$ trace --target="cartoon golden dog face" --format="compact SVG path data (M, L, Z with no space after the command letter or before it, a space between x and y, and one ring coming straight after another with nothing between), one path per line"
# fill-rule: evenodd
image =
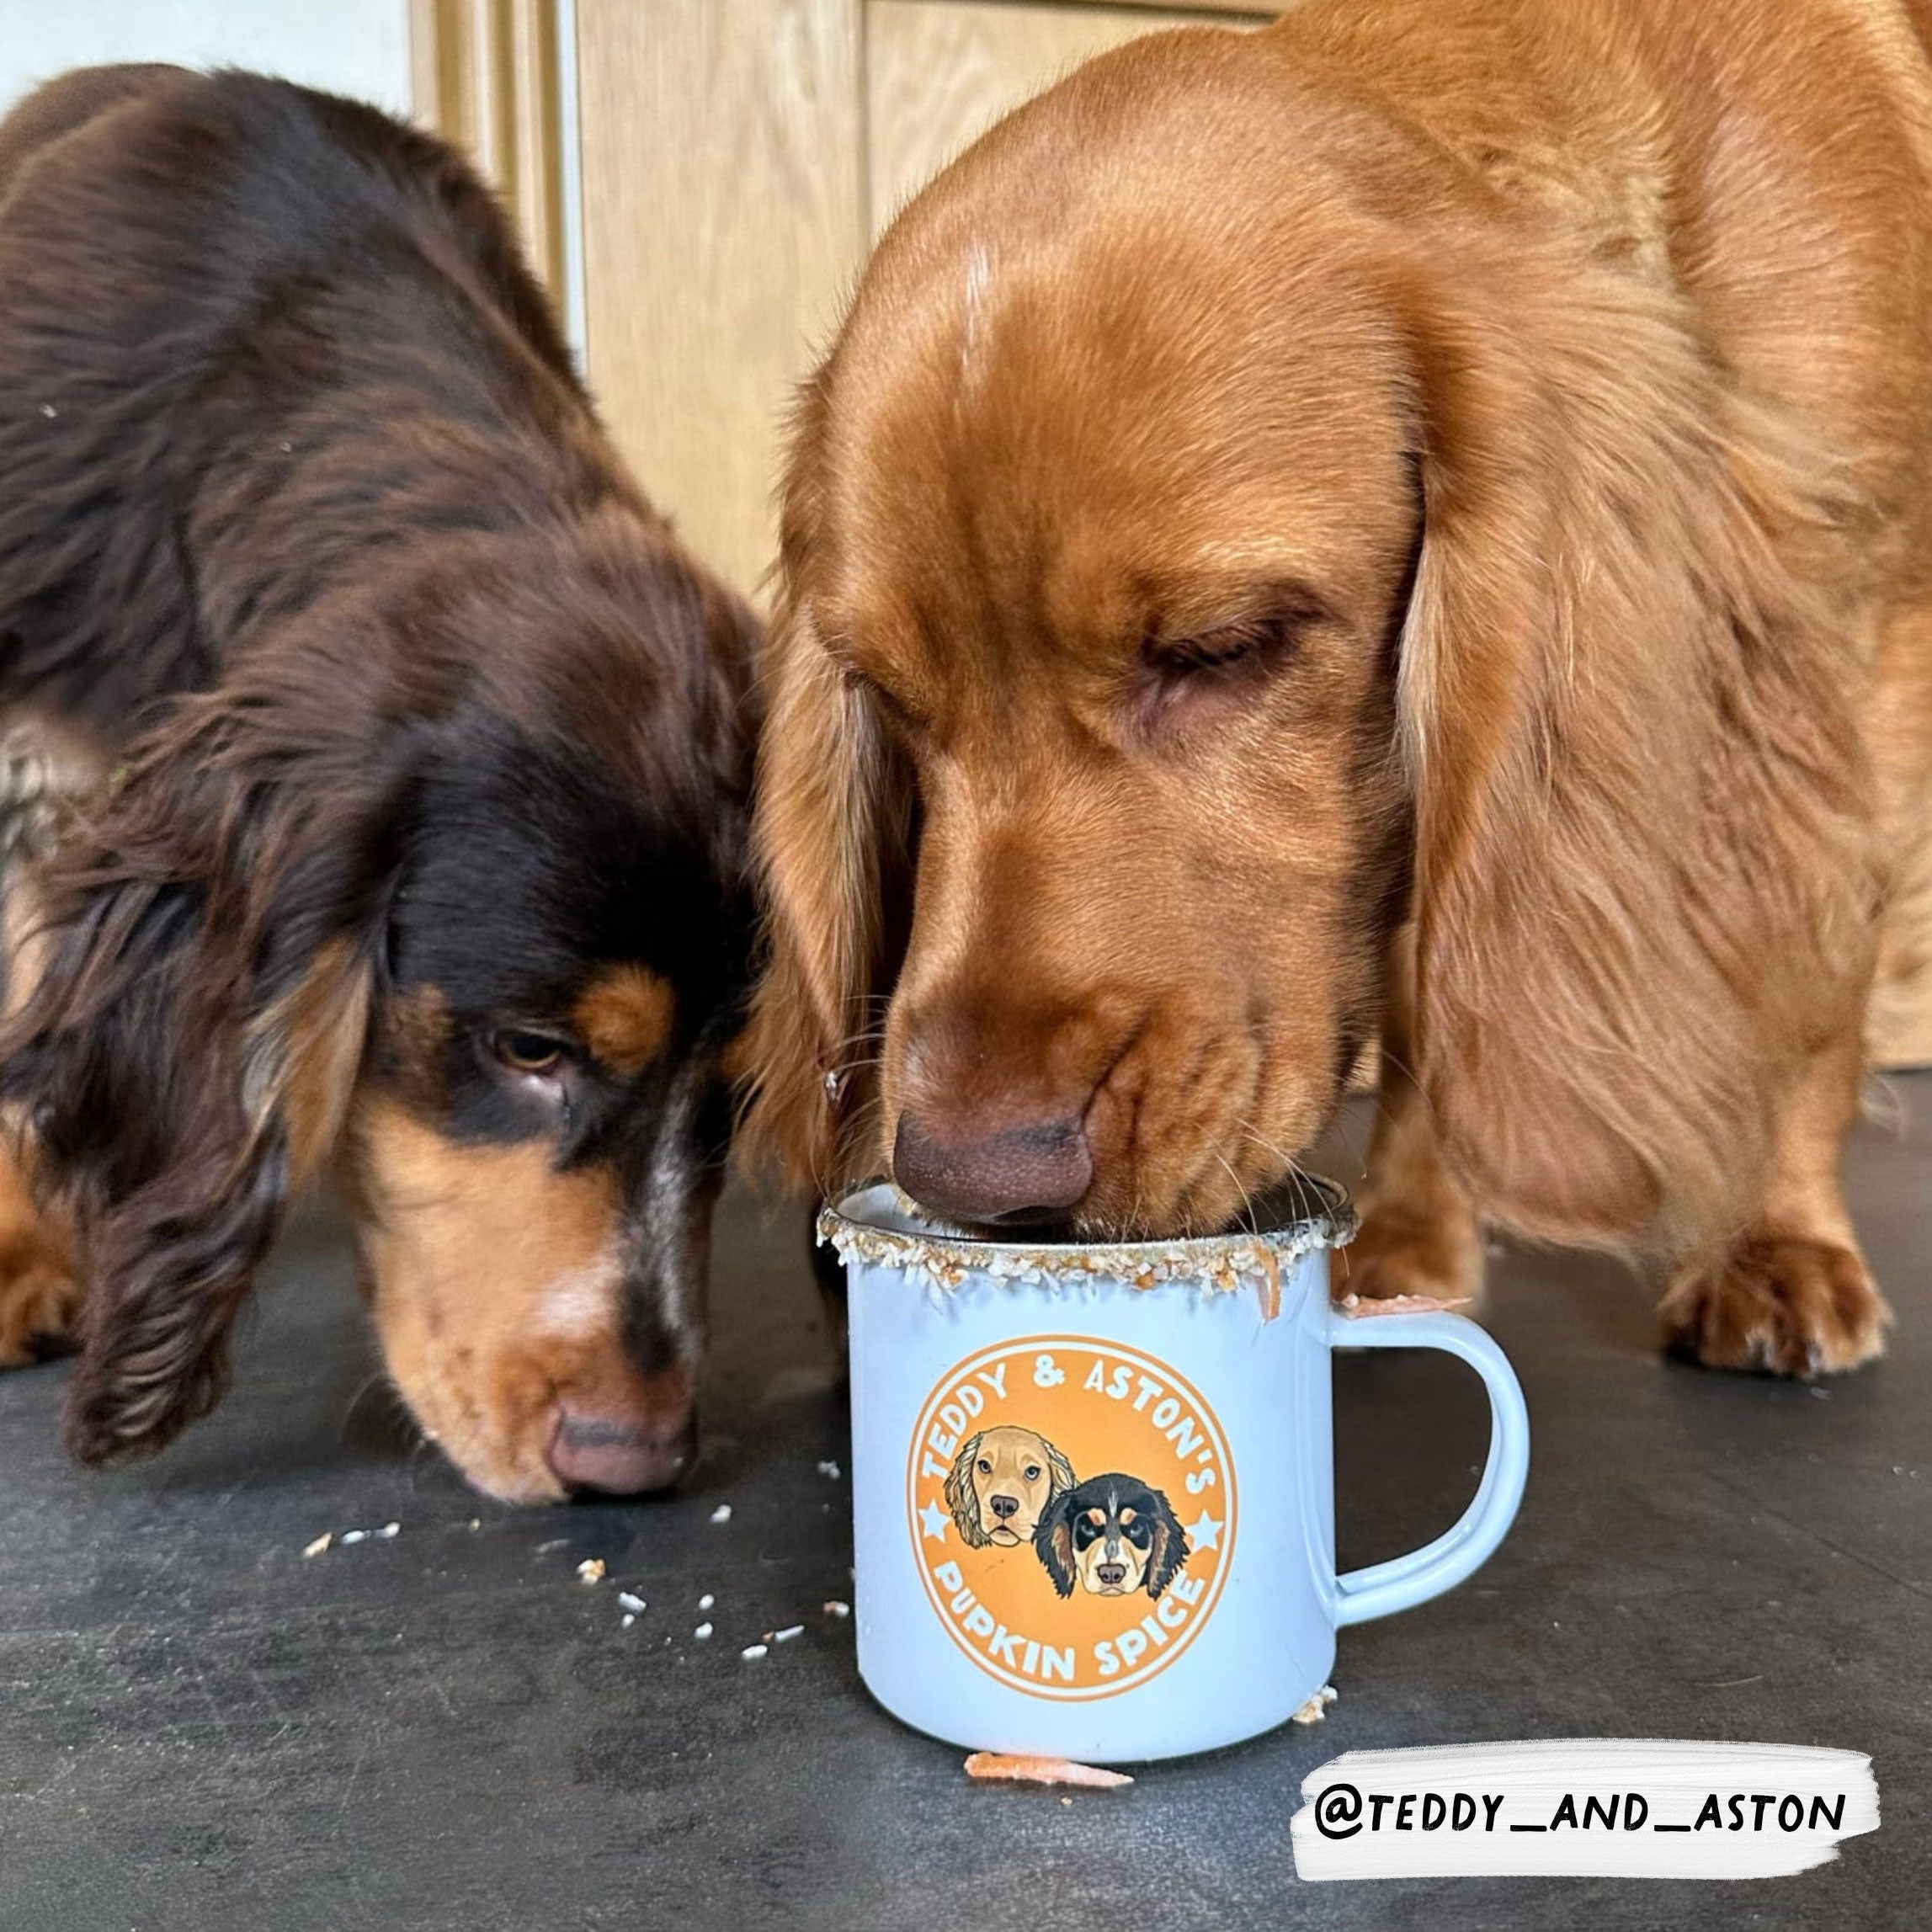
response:
M944 1487L944 1495L965 1541L970 1547L1014 1546L1031 1541L1041 1519L1056 1498L1075 1486L1075 1475L1067 1458L1039 1433L1015 1426L1000 1424L976 1434L961 1446Z
M1189 1542L1164 1493L1130 1476L1116 1473L1095 1477L1067 1490L1042 1514L1034 1538L1035 1550L1061 1597L1070 1596L1077 1584L1100 1596L1124 1596L1142 1589L1150 1598L1158 1598L1186 1561Z

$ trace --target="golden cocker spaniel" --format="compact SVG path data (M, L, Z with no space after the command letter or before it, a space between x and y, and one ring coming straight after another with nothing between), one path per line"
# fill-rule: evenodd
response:
M784 502L781 592L755 834L772 905L769 965L756 1007L754 1127L811 1179L884 1161L929 1208L979 1221L1051 1216L1106 1235L1216 1227L1285 1173L1330 1119L1363 1041L1380 1029L1384 1074L1352 1287L1464 1294L1478 1284L1484 1217L1536 1237L1658 1255L1667 1338L1710 1364L1809 1374L1875 1355L1889 1317L1858 1250L1838 1176L1873 987L1906 972L1932 916L1932 8L1815 0L1312 0L1264 33L1182 30L1099 59L997 126L901 214L801 401Z

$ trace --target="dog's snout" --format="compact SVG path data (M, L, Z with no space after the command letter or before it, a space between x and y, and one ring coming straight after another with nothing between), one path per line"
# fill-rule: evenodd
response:
M1083 1122L1075 1117L1035 1121L957 1140L945 1136L908 1110L900 1116L891 1164L897 1183L928 1211L955 1220L985 1222L1050 1217L1072 1209L1086 1193L1094 1178L1091 1152Z
M1003 1521L1017 1514L1019 1506L1017 1498L1003 1494L995 1494L989 1498L989 1506L993 1514Z
M1126 1575L1126 1565L1117 1562L1104 1562L1096 1567L1096 1573L1100 1581L1104 1584L1111 1586L1119 1584L1124 1581Z
M627 1413L587 1412L559 1407L546 1457L552 1472L571 1491L633 1495L663 1489L674 1483L694 1461L696 1444L695 1410L648 1419Z

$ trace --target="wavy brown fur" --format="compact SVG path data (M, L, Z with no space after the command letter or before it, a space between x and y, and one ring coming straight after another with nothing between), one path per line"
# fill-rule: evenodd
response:
M367 108L256 77L152 68L92 69L51 84L0 125L0 702L89 737L114 778L81 806L35 881L37 978L0 1042L0 1089L28 1138L35 1175L79 1222L88 1286L67 1436L88 1461L158 1446L218 1399L228 1375L226 1337L295 1184L333 1157L370 1082L400 1091L391 1003L397 971L467 975L472 1008L404 1099L455 1147L556 1138L556 1113L478 1067L495 1008L540 1019L613 961L650 970L681 1019L678 1039L620 1078L585 1062L572 1118L599 1138L531 1158L536 1174L596 1165L557 1186L696 1232L663 1243L649 1280L612 1266L598 1333L522 1339L544 1280L461 1285L506 1340L503 1361L431 1349L407 1392L476 1420L470 1472L503 1494L557 1494L543 1459L558 1392L574 1376L628 1399L702 1331L689 1302L715 1152L715 1062L742 967L739 846L748 778L742 721L750 617L686 558L612 453L501 211L454 151ZM358 1173L365 1232L407 1230L370 1173ZM386 1339L412 1293L381 1281L373 1282ZM689 1200L641 1206L652 1174ZM406 918L419 876L441 897Z

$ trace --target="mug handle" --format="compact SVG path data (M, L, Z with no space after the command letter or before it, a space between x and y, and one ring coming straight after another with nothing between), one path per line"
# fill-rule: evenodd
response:
M1491 1402L1492 1432L1488 1457L1477 1493L1461 1519L1442 1535L1408 1555L1340 1575L1336 1581L1335 1622L1340 1627L1406 1610L1442 1593L1470 1576L1495 1550L1516 1514L1527 1477L1530 1424L1522 1390L1505 1355L1488 1333L1476 1323L1450 1312L1430 1310L1352 1318L1338 1309L1329 1310L1328 1336L1330 1348L1433 1348L1455 1355L1477 1370Z

